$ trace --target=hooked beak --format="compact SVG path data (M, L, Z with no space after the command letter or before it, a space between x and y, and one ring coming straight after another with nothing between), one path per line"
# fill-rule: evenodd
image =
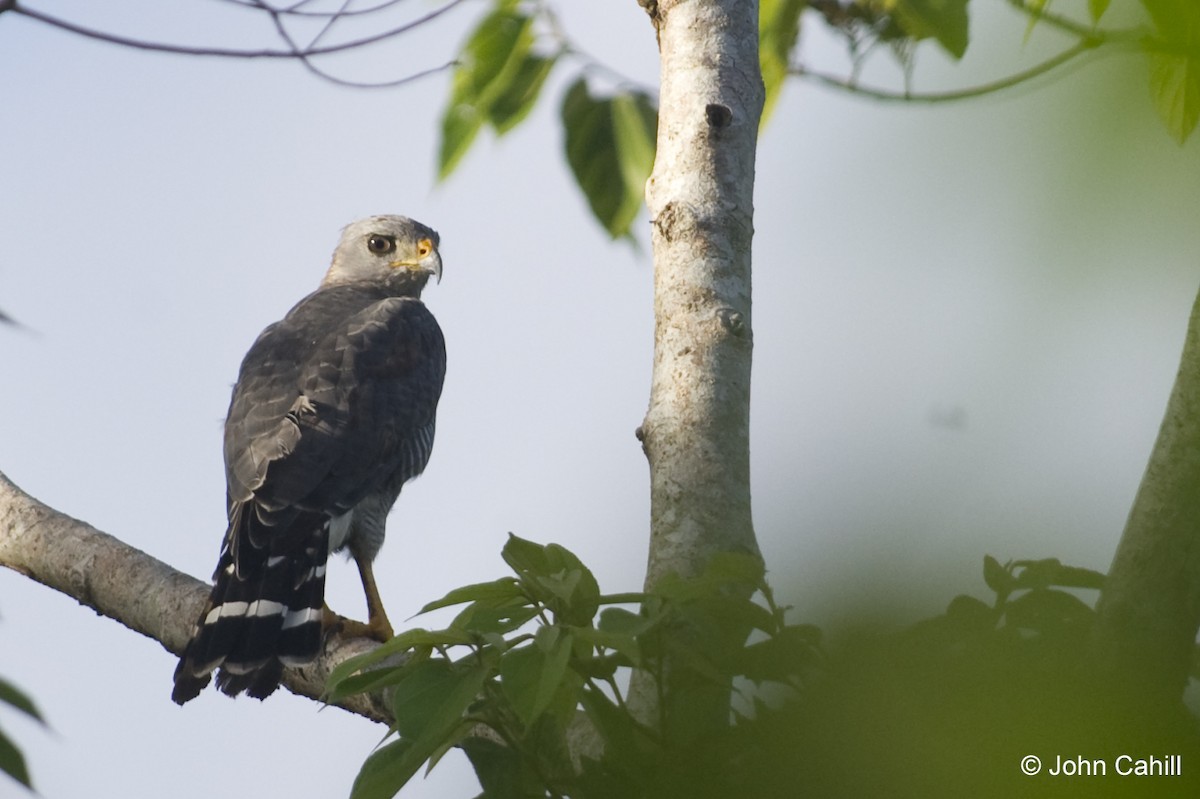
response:
M391 266L395 268L403 268L411 272L427 272L433 275L436 282L440 283L442 272L442 262L440 254L437 250L432 250L427 256L416 261L399 260L391 262Z
M430 273L434 276L436 283L440 283L442 272L442 260L439 252L435 249L424 259L418 264L418 268L422 269Z

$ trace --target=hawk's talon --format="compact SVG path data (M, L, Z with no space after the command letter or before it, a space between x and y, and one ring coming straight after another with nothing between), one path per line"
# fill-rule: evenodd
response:
M380 618L373 619L365 623L342 616L326 607L322 624L326 636L335 635L344 638L369 638L383 643L394 637L393 629L385 616Z

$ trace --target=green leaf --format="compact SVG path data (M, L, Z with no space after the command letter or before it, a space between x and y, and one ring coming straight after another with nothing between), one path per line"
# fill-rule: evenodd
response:
M631 189L637 200L639 208L643 199L646 181L652 171L656 152L657 110L645 95L640 93L622 92L612 97L612 113L614 134L618 159L625 185Z
M1065 566L1058 559L1051 558L1034 561L1015 561L1013 567L1020 570L1012 584L1013 589L1045 588L1054 585L1064 587L1099 589L1103 587L1105 576L1101 573L1086 568Z
M765 91L765 100L759 127L764 126L773 109L788 75L791 54L798 40L800 25L800 16L807 4L805 0L760 0L759 20L760 62Z
M1025 560L1012 562L1013 578L1011 585L1013 590L1039 588L1047 587L1053 583L1055 576L1062 565L1058 559L1050 558L1033 561Z
M742 552L717 552L711 556L705 566L703 577L714 582L744 586L760 589L764 586L765 568L760 557Z
M948 648L961 646L967 641L974 641L994 630L1002 612L974 597L959 594L952 599L943 615L916 622L905 634L906 639L927 651L944 651Z
M821 628L813 624L796 624L785 626L780 632L781 635L787 635L794 636L806 642L813 647L819 647L824 639L824 634Z
M981 631L990 629L995 625L997 611L987 604L977 598L966 595L958 595L950 601L944 616L962 630Z
M1037 24L1041 19L1044 12L1049 5L1050 0L1026 0L1025 5L1025 9L1030 13L1029 18L1024 35L1024 43L1027 44L1032 33Z
M460 746L470 761L483 792L479 797L513 799L520 797L544 797L544 781L532 772L526 759L514 748L486 738L476 736L464 739Z
M389 799L397 794L419 768L421 761L414 763L409 755L412 749L412 741L396 740L378 748L367 758L356 777L351 790L351 799Z
M953 58L960 59L965 53L969 38L967 7L968 0L890 0L885 4L895 16L903 31L914 39L934 38Z
M766 680L784 681L802 677L805 670L813 665L819 658L819 652L814 641L805 629L797 627L787 627L775 636L745 647L738 657L739 673L754 681L760 682Z
M568 164L594 215L613 238L629 236L632 223L643 203L645 183L652 169L657 125L657 114L652 101L645 94L625 92L607 100L591 96L585 78L579 78L568 91L561 108Z
M505 599L523 597L519 582L512 577L505 577L494 581L467 585L452 590L442 598L426 604L418 613L422 614L440 608L481 600Z
M1099 590L1103 588L1106 580L1106 575L1101 572L1081 567L1067 566L1060 566L1052 584L1063 587L1072 587Z
M530 572L535 573L546 573L548 569L544 546L510 533L507 541L501 553L504 560L511 568L519 574Z
M507 90L509 78L518 71L533 42L532 22L530 18L509 9L501 8L484 18L469 39L463 53L465 58L460 67L468 84L467 89L483 108L489 107L493 101Z
M442 118L442 134L438 159L438 179L443 180L451 174L468 151L482 126L483 117L474 106L464 103L457 103L448 108Z
M651 629L657 622L622 608L607 608L600 614L598 628L605 632L616 635L638 636Z
M479 693L489 671L486 665L473 658L468 662L452 663L437 657L417 664L395 688L392 701L397 730L402 738L410 740L423 752L422 761L440 745L443 739L462 719L463 714Z
M44 719L36 708L33 702L27 695L5 680L0 677L0 702L6 703L36 720L44 723Z
M529 594L546 605L562 620L569 624L584 626L590 624L599 606L600 592L594 576L574 554L557 544L541 545L511 535L502 552L502 557L516 571Z
M445 738L441 744L427 757L427 764L424 774L427 777L446 754L453 749L460 745L463 739L469 735L477 723L473 720L464 720L458 727L455 732Z
M628 712L616 704L600 691L589 687L581 691L580 699L586 713L605 744L604 755L606 760L619 764L631 771L641 771L652 768L654 764L654 748L644 732L638 727L637 723Z
M439 179L444 179L454 170L471 145L484 121L489 120L493 105L503 98L510 108L504 119L521 113L520 103L514 109L514 97L520 94L520 87L514 88L513 82L519 78L527 83L524 89L536 91L530 82L527 63L533 39L531 19L512 10L512 3L503 3L482 20L469 37L460 54L453 78L450 101L442 117L442 138L439 150L438 171Z
M707 635L711 640L710 644L716 649L727 649L731 647L739 647L754 628L769 633L775 632L776 617L751 599L722 593L702 597L680 606L678 610L679 615Z
M1013 589L1013 578L1010 572L992 556L986 555L984 559L983 577L986 584L1000 598L1006 597Z
M622 654L576 657L571 662L571 670L582 677L607 680L613 678L619 668L639 667L641 664ZM576 640L586 644L595 643L588 635L577 635Z
M527 55L512 75L507 85L490 106L488 114L489 121L500 135L504 134L523 121L533 107L544 83L557 59Z
M523 597L515 600L480 600L469 605L451 622L450 627L463 630L484 637L495 634L506 634L521 627L535 617L540 610L539 606L529 604Z
M1043 632L1056 632L1070 626L1078 626L1090 623L1094 612L1088 605L1072 594L1054 589L1035 589L1007 603L1005 610L1007 623L1015 627L1037 630Z
M17 747L7 736L0 732L0 771L8 775L26 787L32 789L31 779L23 756Z
M1192 0L1141 0L1161 34L1162 40L1147 39L1144 45L1150 60L1150 78L1151 92L1158 111L1173 138L1182 145L1194 130L1200 117L1200 58L1196 55L1200 50L1200 6Z
M1088 10L1093 23L1098 23L1106 11L1110 4L1110 0L1088 0Z
M351 799L383 799L395 795L430 758L461 740L470 730L470 725L462 723L463 715L479 693L489 673L488 665L475 660L451 664L443 659L430 659L406 669L405 678L397 684L392 703L400 739L378 749L365 762L352 788Z
M532 725L549 706L560 686L566 673L572 646L572 636L556 627L544 626L539 629L533 644L506 652L500 661L501 686L523 724L527 727Z
M597 628L582 627L576 631L576 635L581 637L593 646L606 648L621 653L634 665L640 665L642 661L642 651L637 637L648 632L656 626L657 622L620 608L606 608L600 615Z
M344 690L340 684L353 674L390 658L401 655L411 649L419 647L434 647L473 644L475 639L466 631L450 629L437 631L416 628L402 632L378 647L370 651L346 660L332 671L327 682L327 702L335 702L352 692Z
M1200 118L1200 60L1189 56L1179 56L1156 53L1150 55L1151 79L1151 92L1160 116L1172 137L1181 145L1189 138Z
M405 678L406 672L426 658L421 658L399 666L375 668L340 678L326 696L326 703L335 703L348 696L361 693L371 693L379 691L398 683Z

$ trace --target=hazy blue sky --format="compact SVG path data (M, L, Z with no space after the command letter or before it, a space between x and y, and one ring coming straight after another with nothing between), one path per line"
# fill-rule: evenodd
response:
M645 463L633 434L645 410L653 339L647 225L639 223L640 248L609 243L590 218L564 167L556 108L574 67L559 68L529 123L498 142L485 136L447 184L434 186L433 157L448 75L379 93L336 88L289 64L150 55L89 41L0 15L0 306L26 329L0 328L0 468L32 495L198 577L210 576L224 529L221 423L240 359L258 332L317 284L343 224L370 213L406 213L441 231L446 275L425 297L446 331L450 363L430 469L401 496L376 572L395 623L453 586L503 575L499 552L507 531L573 548L611 591L637 589L644 564L648 513ZM1198 145L1174 146L1153 115L1141 62L1117 56L1032 91L941 108L879 105L795 82L760 141L756 206L752 452L756 526L779 590L803 619L826 621L851 602L912 593L931 611L959 590L981 591L981 557L1053 557L1106 569L1160 420L1200 271ZM0 673L32 693L50 721L49 734L5 712L0 721L22 744L44 797L245 795L313 797L342 796L382 729L283 692L262 704L208 693L182 710L168 700L175 658L153 643L19 576L0 570ZM222 3L43 2L36 7L126 34L235 47L265 42L270 29ZM560 3L564 27L593 55L652 87L657 75L653 32L635 2ZM1021 47L1023 25L997 4L975 3L975 28L988 31L958 69L929 49L918 84L933 88L981 80L1055 50L1048 31ZM390 78L446 62L482 8L470 2L436 25L336 66L350 76ZM466 760L454 753L406 797L473 796ZM363 615L353 567L333 566L329 602L345 614ZM845 61L815 29L806 33L805 61L838 71Z

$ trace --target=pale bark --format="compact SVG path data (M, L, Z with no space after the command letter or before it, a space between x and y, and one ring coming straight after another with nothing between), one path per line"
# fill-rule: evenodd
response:
M651 536L646 586L649 591L669 571L686 576L698 573L713 553L723 551L759 552L752 525L749 478L749 410L752 339L751 316L751 254L755 149L764 93L758 59L758 3L741 0L663 0L650 10L660 38L661 84L656 162L646 190L652 233L655 279L655 348L649 409L639 432L651 471Z
M761 557L753 530L749 478L749 413L752 342L751 311L751 255L755 154L764 93L758 56L758 2L743 0L642 0L658 32L661 82L656 161L646 188L655 270L655 346L649 408L638 434L649 463L651 484L651 532L645 588L651 593L665 575L696 576L717 552L745 552ZM645 672L634 673L629 698L630 710L679 746L728 722L730 685L718 685L684 665L668 661L662 664L663 685L657 687Z
M1200 296L1190 316L1180 367L1160 431L1112 564L1097 609L1093 664L1102 677L1143 699L1159 702L1178 702L1187 679L1200 618Z
M41 503L26 494L0 473L0 565L17 571L162 644L171 654L180 654L209 591L209 585L176 570L145 553ZM319 699L330 671L348 658L378 646L366 639L344 639L333 635L318 660L303 668L285 669L283 685L297 695ZM379 696L354 696L340 706L368 718L386 723L392 722L390 706ZM163 674L163 702L169 702L170 673Z

